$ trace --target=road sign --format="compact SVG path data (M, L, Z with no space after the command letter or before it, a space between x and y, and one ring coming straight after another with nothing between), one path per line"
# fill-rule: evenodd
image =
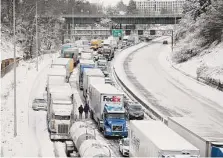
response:
M118 30L114 30L113 28L112 33L113 37L122 37L123 32L124 31L120 29Z

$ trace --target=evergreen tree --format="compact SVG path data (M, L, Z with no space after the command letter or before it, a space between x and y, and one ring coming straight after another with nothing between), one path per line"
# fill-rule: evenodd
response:
M137 14L137 10L135 1L134 0L130 0L129 3L129 5L127 7L127 13L130 14Z

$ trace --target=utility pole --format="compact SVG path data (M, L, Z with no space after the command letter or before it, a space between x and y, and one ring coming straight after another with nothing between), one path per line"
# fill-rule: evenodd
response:
M74 17L72 19L72 26L73 24L71 32L71 38L73 38L72 42L73 40L73 44L75 42L74 37ZM72 10L72 16L74 16L74 14L73 7Z
M15 21L16 23L15 18L15 0L13 0L13 30L14 46L14 137L18 136L17 135L17 114L16 99L16 63L17 65L16 60L16 28L15 28L16 26Z
M36 69L38 72L38 16L37 11L38 7L37 9L37 4L38 4L36 0L36 52L37 56L36 63Z

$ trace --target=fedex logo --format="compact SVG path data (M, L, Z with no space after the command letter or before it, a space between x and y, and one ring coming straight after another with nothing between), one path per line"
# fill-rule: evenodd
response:
M109 97L107 96L103 96L103 101L112 102L121 102L121 98L116 96Z

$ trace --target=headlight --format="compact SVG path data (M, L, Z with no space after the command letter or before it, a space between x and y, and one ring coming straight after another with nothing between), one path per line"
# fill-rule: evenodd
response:
M106 132L111 132L111 129L110 128L106 128Z

